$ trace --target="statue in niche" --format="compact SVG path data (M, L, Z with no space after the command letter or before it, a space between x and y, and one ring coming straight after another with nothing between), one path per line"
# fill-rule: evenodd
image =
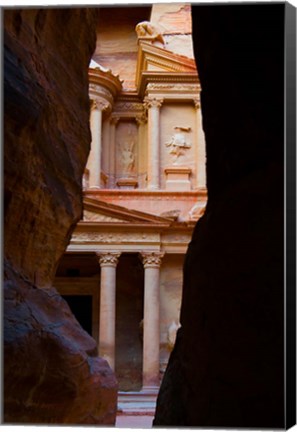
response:
M185 150L191 148L191 143L187 143L185 135L184 132L188 132L192 129L189 127L175 127L174 130L177 130L176 131L169 142L165 143L166 146L171 148L169 153L173 155L174 155L176 161L179 156L180 156L185 154Z
M124 173L129 174L134 170L135 164L135 156L134 151L135 143L135 139L133 135L133 131L129 127L127 137L126 135L125 140L121 143L120 148L120 152L121 152L120 156L122 171Z

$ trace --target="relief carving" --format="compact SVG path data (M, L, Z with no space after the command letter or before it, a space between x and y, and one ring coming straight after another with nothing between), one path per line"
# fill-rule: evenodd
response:
M131 175L135 173L136 158L135 151L137 136L137 127L135 123L126 123L124 122L119 125L117 133L117 147L118 151L117 156L117 170L120 177L131 177Z
M201 90L200 89L199 85L195 84L190 84L170 83L148 83L147 87L147 91L152 90L159 90L163 91L166 90L181 91L186 92L197 93Z
M170 352L173 348L175 343L177 331L181 326L181 325L179 322L178 324L174 321L172 321L172 322L168 328L167 337L167 346Z
M191 148L191 143L187 142L186 139L185 132L188 132L192 129L189 127L175 127L176 133L173 134L170 141L166 143L165 142L166 147L170 147L170 151L169 153L173 155L175 160L177 160L179 156L184 155L186 150L190 148Z
M139 23L138 23L135 28L138 38L148 40L154 42L156 41L161 43L165 46L165 42L163 37L159 29L154 25L148 21L143 21Z

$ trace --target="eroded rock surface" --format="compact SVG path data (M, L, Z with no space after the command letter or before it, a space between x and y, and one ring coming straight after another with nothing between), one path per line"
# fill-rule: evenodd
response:
M172 353L159 394L154 426L258 427L284 428L284 398L283 282L283 27L284 5L232 5L193 6L193 25L195 54L202 86L202 111L207 150L207 180L209 199L205 214L196 225L185 260L181 323L175 347Z
M95 341L82 330L71 313L67 305L51 285L60 256L64 252L76 223L80 219L82 210L81 180L90 145L88 82L88 65L95 46L97 13L95 9L50 9L5 10L4 17L4 168L5 173L4 196L4 216L5 220L4 251L4 421L16 423L97 424L114 424L115 419L117 384L114 376L106 362L98 358Z

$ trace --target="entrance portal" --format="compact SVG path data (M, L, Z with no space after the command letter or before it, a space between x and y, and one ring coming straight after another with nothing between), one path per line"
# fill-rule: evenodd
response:
M89 333L89 335L93 336L92 333L92 295L61 295L67 302L73 314L83 329Z
M141 324L143 317L143 287L144 275L143 266L137 254L122 254L119 260L117 271L116 312L116 342L115 371L118 382L120 391L139 391L142 387L142 328Z

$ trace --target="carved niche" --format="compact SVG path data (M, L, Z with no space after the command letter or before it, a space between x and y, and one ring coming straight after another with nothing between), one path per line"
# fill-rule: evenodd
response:
M138 129L136 123L133 121L123 121L119 122L116 133L116 164L117 180L126 179L137 178L137 151Z

